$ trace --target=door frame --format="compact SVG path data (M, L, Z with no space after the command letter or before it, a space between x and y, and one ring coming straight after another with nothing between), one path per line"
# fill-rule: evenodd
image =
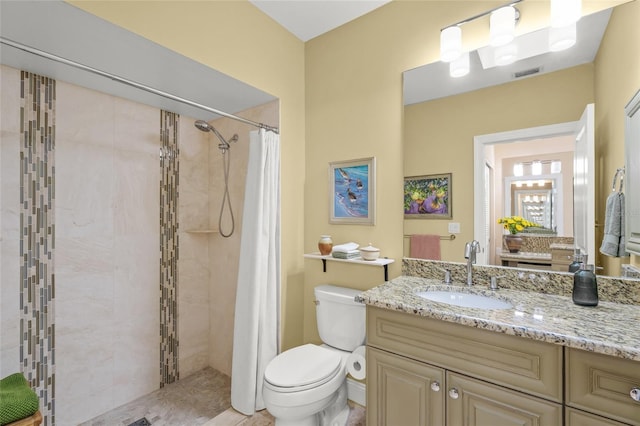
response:
M579 121L571 121L562 123L514 130L489 134L474 136L474 239L478 241L486 241L485 228L486 221L484 207L485 194L484 167L486 161L485 154L485 146L492 145L526 141L531 140L571 135L575 134ZM489 257L487 253L487 247L481 247L480 251L477 255L477 264L486 264Z

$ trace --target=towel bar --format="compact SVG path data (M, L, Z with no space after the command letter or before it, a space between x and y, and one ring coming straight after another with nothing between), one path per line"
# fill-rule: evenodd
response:
M452 241L456 239L456 236L453 234L449 234L451 235L444 236L440 236L440 240L448 240ZM409 238L413 236L410 234L403 234L404 238Z

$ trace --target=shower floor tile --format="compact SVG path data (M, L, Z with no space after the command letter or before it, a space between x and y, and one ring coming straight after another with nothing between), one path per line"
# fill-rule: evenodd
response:
M145 417L152 426L275 426L275 419L265 410L260 411L251 416L246 416L230 408L230 378L212 368L206 368L196 373L171 384L86 422L80 424L80 426L128 426ZM365 426L365 409L359 405L350 403L350 411L347 426Z
M206 368L194 374L164 387L124 405L81 424L81 426L127 426L144 417L154 426L195 426L202 425L226 410L230 407L230 378L212 368Z

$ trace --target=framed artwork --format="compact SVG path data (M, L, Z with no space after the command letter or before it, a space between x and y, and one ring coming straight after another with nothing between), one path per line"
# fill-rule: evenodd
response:
M404 182L404 215L406 219L452 219L452 208L451 204L452 194L452 173L445 174L405 177Z
M330 224L352 224L375 225L375 157L355 160L334 162L329 163L329 174Z

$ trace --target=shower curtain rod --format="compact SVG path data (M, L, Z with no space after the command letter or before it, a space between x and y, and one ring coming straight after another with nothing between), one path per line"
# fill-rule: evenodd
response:
M263 129L279 133L279 128L254 121L209 107L195 102L136 82L68 59L28 46L0 36L0 43L16 48L35 55L74 67L130 86L154 94L200 109L228 118L242 122Z

